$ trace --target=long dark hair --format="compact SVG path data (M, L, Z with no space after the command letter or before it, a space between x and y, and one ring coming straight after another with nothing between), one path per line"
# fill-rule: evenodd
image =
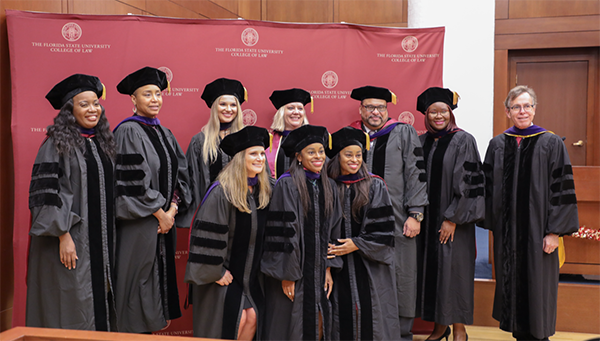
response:
M81 134L79 127L73 114L73 100L69 99L60 110L58 114L54 119L54 124L47 127L47 136L53 138L56 149L60 156L69 156L74 154L76 148L79 148L83 153L85 149L85 141ZM116 146L110 126L105 114L105 109L101 105L101 114L98 123L95 128L95 134L103 151L113 160L116 153Z
M301 201L304 211L304 216L306 216L309 210L310 199L306 183L306 176L303 167L298 163L295 157L291 163L289 171L293 181L299 192ZM321 172L321 181L323 185L323 193L325 205L325 215L330 216L333 211L333 193L329 179L325 170L326 165L325 163Z
M355 185L356 194L351 206L352 217L355 221L360 222L361 210L369 201L369 193L372 180L370 175L364 162L363 162L357 173L364 180L358 181ZM339 158L339 153L332 158L330 160L327 166L327 172L329 177L335 179L341 175L341 168ZM340 200L343 200L347 188L345 184L341 182L337 182L338 191L339 191Z

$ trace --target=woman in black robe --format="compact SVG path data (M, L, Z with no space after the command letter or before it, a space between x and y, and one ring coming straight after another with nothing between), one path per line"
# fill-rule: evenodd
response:
M176 230L174 226L174 218L179 208L185 211L191 199L188 183L187 163L184 154L171 131L161 125L157 117L162 107L162 91L169 87L165 73L155 68L145 67L127 76L118 84L117 89L120 93L129 95L134 105L134 115L127 118L116 127L114 132L117 145L116 172L117 259L116 272L116 304L120 332L147 333L160 330L167 325L167 321L181 316L175 269Z
M483 220L485 215L484 178L477 146L474 137L456 126L453 110L457 108L458 94L447 89L432 87L423 92L417 99L417 109L425 115L425 122L428 132L420 137L423 147L427 178L429 205L426 209L419 241L419 279L417 310L423 320L435 322L435 328L427 340L440 340L448 337L452 323L454 340L468 340L465 324L473 324L474 294L474 272L476 252L475 223Z
M240 81L224 78L219 78L206 85L201 96L210 110L209 120L196 135L192 137L186 153L190 183L189 184L192 195L192 201L190 209L177 215L176 222L178 227L190 227L193 216L211 183L215 181L220 172L230 162L230 156L220 150L219 145L224 137L243 128L243 121L241 104L247 99L247 91Z
M265 148L269 147L270 137L266 129L248 126L236 133L226 136L221 143L221 149L232 159L219 175L216 182L209 188L195 216L190 234L190 248L185 280L192 285L193 316L194 336L199 337L225 339L252 340L255 335L259 340L261 329L256 327L262 323L262 314L264 307L264 297L261 283L259 266L268 206L271 192L269 177L266 167Z
M328 253L344 260L344 267L333 275L335 284L333 292L334 321L332 339L347 340L392 340L398 338L400 332L395 291L394 258L394 218L390 198L384 180L377 176L369 174L363 160L363 150L369 148L368 135L361 130L349 127L345 127L332 135L332 150L327 154L331 159L328 165L328 176L337 181L343 214L341 237Z
M277 110L273 118L273 122L271 128L273 136L272 149L267 152L267 161L273 178L278 179L284 172L288 170L293 159L293 157L286 156L282 146L287 136L291 131L309 123L306 114L306 105L310 103L310 111L313 112L313 99L309 92L302 89L293 88L285 90L275 90L269 98L273 105Z
M292 131L288 136L282 146L287 156L295 159L289 170L280 177L274 189L268 216L263 257L261 263L261 271L266 275L265 282L266 307L264 340L331 340L332 312L329 300L333 284L331 268L341 268L342 262L340 258L328 257L328 245L335 242L340 236L341 209L335 184L322 170L326 160L325 149L328 145L329 135L325 127L306 125Z
M33 167L30 189L29 206L32 217L30 234L31 240L28 259L26 325L30 327L60 328L85 330L114 331L115 306L113 298L114 288L113 276L115 235L113 185L113 162L115 154L115 144L104 110L98 101L104 92L104 87L97 77L80 74L75 74L58 83L46 96L53 108L60 111L47 131L47 138L40 148Z

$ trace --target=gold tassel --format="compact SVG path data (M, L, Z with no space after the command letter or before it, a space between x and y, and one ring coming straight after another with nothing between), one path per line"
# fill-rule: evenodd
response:
M311 98L311 113L314 113L314 103L312 95Z
M246 88L244 87L243 86L244 90L244 101L248 101L248 93Z
M391 91L390 91L392 98L392 102L395 106L397 102L397 98L395 94Z
M453 91L453 105L456 105L458 101L458 100L460 97L458 93Z
M564 244L563 237L559 237L558 255L559 257L559 268L561 268L565 262L566 255L565 252L565 248Z
M366 150L369 151L370 149L370 137L368 133L367 135L366 131L364 134L366 135Z
M329 137L328 146L331 151L332 148L332 138L330 133L328 133Z
M269 134L269 150L270 154L272 152L273 136L270 132Z
M170 83L167 79L167 90L170 95L171 91Z
M106 100L106 89L103 83L101 83L103 88L101 98L102 100Z

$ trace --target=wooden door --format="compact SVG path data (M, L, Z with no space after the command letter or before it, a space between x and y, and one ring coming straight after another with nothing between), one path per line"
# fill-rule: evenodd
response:
M510 72L510 86L526 85L534 89L537 96L536 115L534 119L534 123L551 131L564 138L571 161L574 166L598 165L600 150L598 143L598 112L596 95L598 91L596 81L598 70L598 49L566 49L517 51L509 54Z

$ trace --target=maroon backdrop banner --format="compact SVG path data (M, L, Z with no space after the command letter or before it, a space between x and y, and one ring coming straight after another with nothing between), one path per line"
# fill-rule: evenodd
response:
M107 98L102 103L112 127L131 114L133 106L130 97L117 93L116 85L126 75L144 66L154 66L166 72L171 82L171 93L164 93L164 103L159 117L163 125L171 129L185 152L191 138L208 121L209 109L200 97L205 85L219 77L239 79L248 90L248 101L242 105L245 123L269 128L275 110L268 98L273 90L297 87L308 90L314 97L314 113L306 113L310 123L325 126L332 132L360 118L358 102L350 99L351 89L366 85L388 87L398 96L397 105L389 104L389 116L414 125L419 133L425 132L422 115L416 111L416 97L429 86L442 86L444 28L410 29L372 27L344 24L289 24L243 20L195 20L139 16L73 15L38 13L7 10L7 17L12 83L12 130L15 172L14 253L15 282L14 291L13 326L25 325L26 272L29 223L28 192L32 166L37 152L45 136L46 128L57 114L44 97L54 85L71 74L80 73L98 76L107 88ZM180 230L177 255L180 296L183 306L186 290L182 280L187 259L187 233ZM162 333L172 335L191 335L191 309L184 310L184 317L173 321Z

